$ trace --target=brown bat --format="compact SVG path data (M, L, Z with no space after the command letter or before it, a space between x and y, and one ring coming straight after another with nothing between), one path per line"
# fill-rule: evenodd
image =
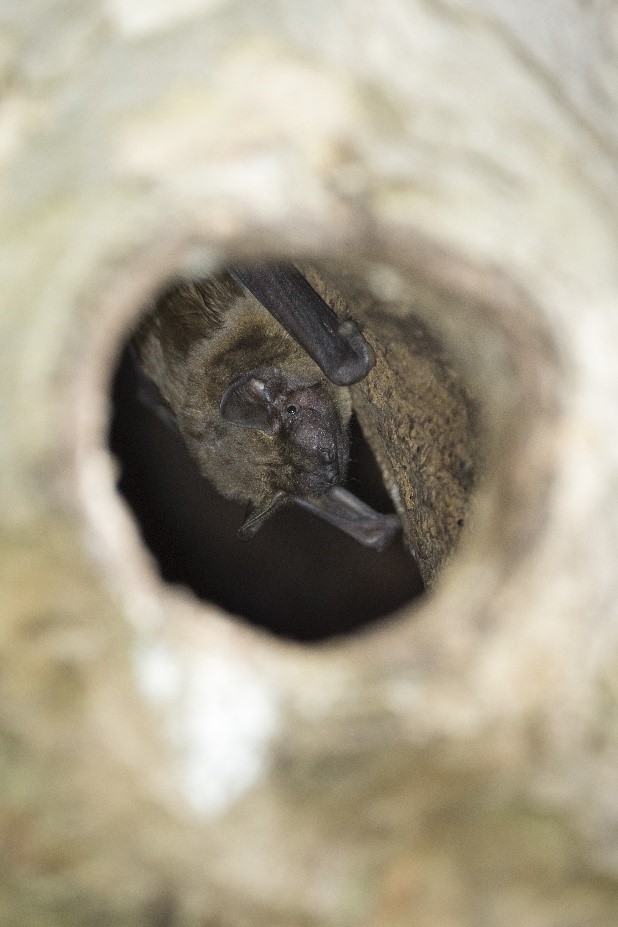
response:
M247 537L255 533L266 518L288 501L301 505L368 546L383 550L399 529L398 516L379 514L342 487L349 459L348 424L352 410L348 385L363 378L375 363L371 349L352 320L340 320L296 269L289 265L258 265L233 269L210 278L175 283L159 297L134 336L133 344L143 375L141 397L181 433L202 474L226 497L251 505L240 535Z

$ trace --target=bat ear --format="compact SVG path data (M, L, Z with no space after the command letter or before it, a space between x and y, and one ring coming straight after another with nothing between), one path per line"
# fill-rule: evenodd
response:
M138 384L137 389L137 398L154 413L171 429L179 433L180 431L177 421L169 405L163 398L157 386L143 370L135 345L131 343L129 347L129 353Z
M251 505L248 512L246 519L239 531L239 534L242 539L248 539L254 535L268 518L283 506L289 500L284 492L279 491L268 501L259 505Z
M237 378L229 385L224 393L220 403L220 412L223 419L233 425L246 428L253 428L272 433L275 431L273 390L267 378L261 376L256 372L248 372Z

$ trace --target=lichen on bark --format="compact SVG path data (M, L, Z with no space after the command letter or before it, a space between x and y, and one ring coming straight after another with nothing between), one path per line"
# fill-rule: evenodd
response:
M616 570L617 296L616 11L610 3L516 3L499 0L333 4L168 3L5 3L0 49L3 96L0 124L2 308L0 674L1 841L0 905L6 927L70 925L374 925L425 924L607 927L618 911ZM399 493L411 540L433 589L423 602L353 639L311 648L280 644L162 584L115 487L114 463L107 448L110 381L121 345L151 289L174 272L208 272L228 260L267 254L313 264L399 274L409 292L359 311L384 370L357 388L357 408ZM469 503L469 461L478 462Z

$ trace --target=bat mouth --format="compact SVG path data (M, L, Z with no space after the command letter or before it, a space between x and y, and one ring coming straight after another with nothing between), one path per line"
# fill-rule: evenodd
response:
M323 478L324 490L325 491L335 486L339 485L343 482L343 478L338 470L334 471L330 470L322 474Z
M298 482L300 483L301 494L310 495L321 495L335 486L339 485L343 482L343 478L337 466L320 470L310 469L306 469L301 472Z
M343 477L339 470L338 466L337 468L329 468L324 472L324 476L325 480L329 486L335 485L342 481Z
M302 469L309 493L320 493L326 491L334 486L342 484L346 479L349 457L349 442L346 434L342 432L329 436L329 441L315 451L310 456L311 463L303 465Z

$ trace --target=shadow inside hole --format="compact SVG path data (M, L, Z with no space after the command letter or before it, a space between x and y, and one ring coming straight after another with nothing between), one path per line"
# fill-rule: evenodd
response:
M168 427L139 398L136 372L130 354L125 349L114 379L110 447L122 467L118 488L132 508L145 542L157 559L162 579L189 587L195 595L280 636L300 641L314 641L353 631L393 611L424 590L418 569L399 537L383 554L368 549L297 506L289 505L269 519L254 538L243 542L237 535L245 516L245 507L221 497L199 473L179 433ZM372 453L353 418L348 488L378 511L393 511Z

